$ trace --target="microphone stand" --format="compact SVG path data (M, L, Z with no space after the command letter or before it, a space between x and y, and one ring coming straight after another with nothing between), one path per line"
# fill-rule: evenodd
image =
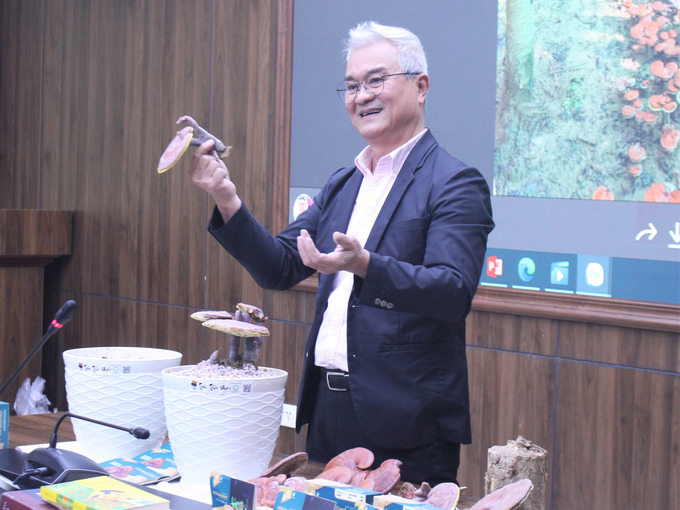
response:
M57 313L51 324L38 344L33 349L16 370L5 383L0 390L0 397L11 384L34 356L43 346L49 338L62 328L71 318L77 306L76 302L72 300L68 300Z

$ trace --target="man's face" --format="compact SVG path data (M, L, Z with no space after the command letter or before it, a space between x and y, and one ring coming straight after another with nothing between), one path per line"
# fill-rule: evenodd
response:
M383 91L377 95L370 94L361 86L354 101L345 105L355 128L362 135L369 145L387 154L404 143L424 129L424 119L423 106L429 82L426 74L409 78L405 76L393 76L385 80ZM348 62L346 79L359 82L374 74L387 75L403 72L399 65L397 47L388 41L380 41L353 51Z

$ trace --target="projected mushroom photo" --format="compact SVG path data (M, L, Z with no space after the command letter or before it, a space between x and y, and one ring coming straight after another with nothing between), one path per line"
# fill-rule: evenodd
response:
M499 0L495 166L493 187L495 196L511 196L680 203L680 113L678 109L680 85L680 0L649 2L629 0Z

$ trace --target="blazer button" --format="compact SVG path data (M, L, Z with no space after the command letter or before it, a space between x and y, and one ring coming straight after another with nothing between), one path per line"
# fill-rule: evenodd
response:
M380 303L381 308L382 307L386 307L387 306L387 302L384 300L383 299Z
M381 303L381 302L380 298L376 298L374 302L376 305L380 305Z
M394 306L394 304L392 303L387 303L386 306L387 309L392 309Z

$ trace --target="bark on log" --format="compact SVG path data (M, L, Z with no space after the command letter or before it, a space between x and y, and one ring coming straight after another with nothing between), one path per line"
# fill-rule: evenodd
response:
M533 484L533 489L530 495L518 508L525 510L544 510L547 480L548 455L546 450L519 436L515 441L509 440L506 446L494 446L488 450L487 471L485 477L485 494L488 494L504 486L525 478L530 479Z

